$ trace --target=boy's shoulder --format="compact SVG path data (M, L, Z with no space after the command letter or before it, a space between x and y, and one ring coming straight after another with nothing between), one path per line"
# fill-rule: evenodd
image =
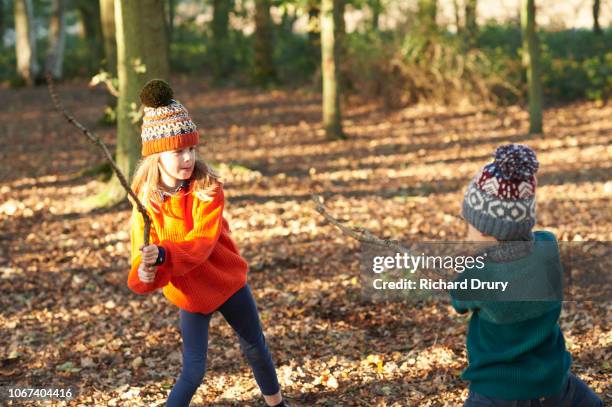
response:
M538 230L540 231L535 231L533 232L534 236L535 241L544 241L557 242L556 236L551 232L546 230Z

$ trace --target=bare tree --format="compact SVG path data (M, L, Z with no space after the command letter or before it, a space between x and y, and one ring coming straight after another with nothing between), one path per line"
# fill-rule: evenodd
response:
M477 0L465 0L465 26L464 33L467 45L470 47L474 47L476 43L478 31L477 18Z
M383 5L382 0L369 0L369 6L371 13L371 28L378 31L380 22L380 16L384 9Z
M461 34L463 28L461 24L460 12L460 8L458 0L453 0L453 8L455 21L456 31L457 29L457 34Z
M52 0L52 10L49 27L49 44L47 52L46 66L46 70L50 72L54 79L61 79L63 75L63 62L65 43L65 15L64 11L65 7L65 0Z
M342 139L346 138L342 130L339 83L338 42L336 38L337 34L337 30L336 26L340 17L339 13L338 0L323 0L321 10L321 42L322 64L323 94L323 124L325 128L326 135L328 139Z
M264 84L276 79L276 73L273 62L273 41L272 22L270 12L270 8L271 4L270 0L255 0L255 40L254 45L255 57L254 78L257 83Z
M527 73L529 109L530 119L530 134L538 133L542 133L542 90L539 41L536 32L536 24L535 19L536 13L535 0L522 0L521 7L521 21L523 41L523 63Z
M101 26L104 48L106 70L114 77L117 75L117 51L115 33L115 23L114 0L100 0L100 12Z
M128 180L132 177L141 152L140 128L139 92L147 81L154 78L167 80L169 75L166 35L163 0L115 0L115 17L117 48L117 63L119 95L117 109L117 133L116 162L118 167ZM88 203L92 206L112 206L122 201L127 195L117 176L113 176L102 193Z
M0 0L0 47L1 49L4 45L4 40L3 42L5 30L5 8L4 10L5 5L4 0Z
M17 75L29 86L33 85L35 82L40 70L36 56L36 45L35 30L33 24L33 9L31 0L14 0L13 4L14 6L15 26L16 40L15 45L17 64Z
M168 0L167 7L167 27L168 43L171 43L172 41L174 29L174 23L175 13L176 1L174 0Z
M309 42L313 48L317 49L321 49L320 38L320 17L321 7L320 0L307 0L308 20L308 24L307 29Z
M96 64L103 60L102 27L99 1L93 0L72 0L80 16L80 20L83 28L83 37L87 43L89 55L90 57Z
M229 59L227 55L227 51L229 34L229 18L231 10L234 8L234 0L212 0L213 10L213 19L211 23L212 39L213 69L215 76L219 77L227 73L228 69L230 68Z
M594 0L593 3L592 11L593 17L593 29L595 33L600 35L604 33L603 32L599 23L600 7L600 0Z
M417 12L418 20L424 31L428 32L432 32L437 30L437 11L438 9L437 0L418 0L417 5L418 7Z

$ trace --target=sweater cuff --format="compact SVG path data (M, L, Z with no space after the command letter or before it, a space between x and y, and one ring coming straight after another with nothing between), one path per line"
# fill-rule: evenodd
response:
M163 264L165 260L166 256L165 249L161 246L158 245L158 256L154 264L155 266Z

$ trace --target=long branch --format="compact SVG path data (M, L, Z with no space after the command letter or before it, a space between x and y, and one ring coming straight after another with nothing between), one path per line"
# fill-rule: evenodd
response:
M382 239L376 236L366 229L359 227L348 227L328 213L323 203L323 198L319 195L314 194L310 197L315 203L315 210L321 214L328 222L335 226L344 234L360 242L375 245L394 250L399 253L406 253L410 254L413 252L410 249L398 243L398 241L389 239ZM447 274L440 270L434 269L434 273L438 276L448 277Z
M382 239L374 235L368 229L357 227L347 227L338 220L329 214L323 204L323 198L319 195L312 195L312 199L316 204L315 209L330 223L334 225L345 234L363 243L367 243L393 249L400 252L410 253L409 249L397 243L397 241L388 239Z
M102 140L74 118L62 105L56 92L52 76L49 72L46 72L47 83L50 94L55 107L66 119L70 123L83 133L87 138L101 149L123 187L137 205L137 209L143 217L144 223L144 235L143 240L145 245L149 244L150 229L151 225L151 220L146 211L146 209L140 200L130 187L125 177L114 161L110 152Z

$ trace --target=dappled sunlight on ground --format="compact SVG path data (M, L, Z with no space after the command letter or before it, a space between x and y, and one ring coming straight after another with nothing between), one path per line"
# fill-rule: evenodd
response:
M466 184L501 142L523 142L534 148L539 157L537 227L553 231L560 240L612 240L612 124L612 106L578 103L545 111L545 135L527 136L527 115L521 108L453 108L419 106L391 112L353 98L345 111L348 141L326 141L319 122L319 97L304 91L273 91L266 93L236 89L210 89L206 83L177 81L174 92L189 110L208 143L199 153L218 167L225 180L226 214L234 238L251 267L249 278L283 389L295 406L458 405L468 394L458 375L465 366L465 320L442 301L371 303L362 298L359 283L359 245L330 225L314 210L311 194L321 194L332 216L369 229L381 237L403 240L458 240L464 230L458 216ZM178 310L157 293L139 297L127 289L130 205L126 202L112 209L83 213L78 204L103 184L94 178L78 176L79 171L102 163L102 155L53 110L44 87L26 91L0 90L1 95L14 101L0 116L0 134L3 140L0 194L0 284L2 288L0 330L1 383L69 383L82 387L82 402L88 405L162 405L181 368L181 342L178 326ZM607 303L565 303L561 324L574 359L574 372L610 401L611 309ZM261 405L261 398L231 329L218 313L211 322L208 374L192 405ZM97 126L106 99L105 92L76 84L60 85L59 94L75 116L113 146L114 130Z

